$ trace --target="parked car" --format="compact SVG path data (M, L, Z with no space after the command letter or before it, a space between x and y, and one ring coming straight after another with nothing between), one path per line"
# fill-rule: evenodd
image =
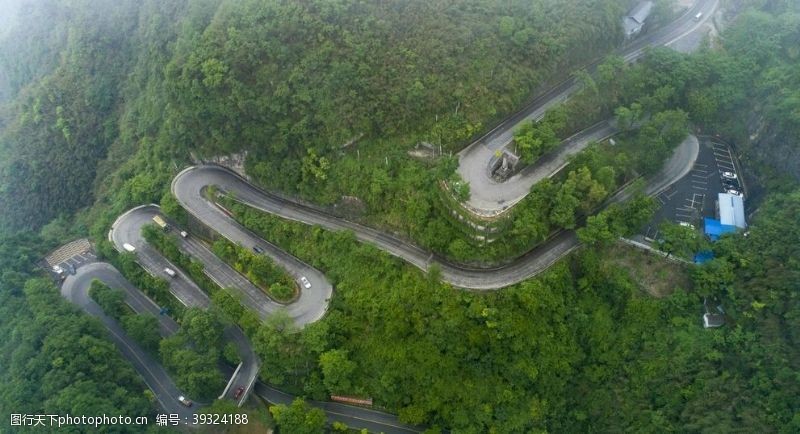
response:
M239 398L243 393L245 389L243 386L240 386L235 390L234 395L234 399L239 399Z
M686 222L681 221L677 223L680 225L680 226L689 228L693 230L695 229L695 226L693 224Z
M52 267L53 272L60 275L65 272L64 271L63 269L60 265L56 265Z
M182 395L178 397L179 402L185 406L187 407L191 407L192 405L193 404L191 400L188 399L184 396Z
M737 196L743 196L741 192L738 190L730 188L728 188L727 190L726 188L726 193L731 194Z
M724 178L736 180L738 177L736 173L728 171L723 171L722 173L722 177Z
M308 289L311 288L311 284L308 279L304 276L300 278L300 279L304 287L304 288Z
M722 178L722 183L724 187L738 189L740 188L739 182L736 179Z
M253 251L258 254L259 254L263 253L263 249L257 246L253 246Z

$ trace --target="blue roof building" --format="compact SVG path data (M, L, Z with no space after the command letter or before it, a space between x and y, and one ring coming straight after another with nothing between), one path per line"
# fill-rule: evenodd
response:
M713 241L717 241L722 234L728 233L735 232L737 228L736 226L723 224L718 220L709 218L704 218L704 233Z

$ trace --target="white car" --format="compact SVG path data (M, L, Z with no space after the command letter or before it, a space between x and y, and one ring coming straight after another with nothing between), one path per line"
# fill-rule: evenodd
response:
M136 250L134 246L128 243L124 243L123 246L124 249L129 252L133 252Z
M681 221L682 222L678 222L679 225L683 227L689 228L693 230L695 229L695 226L690 223Z
M742 196L742 194L740 191L733 189L726 189L726 193L737 196Z
M311 288L311 284L308 279L304 276L300 278L304 288L308 289Z
M168 268L164 268L164 272L170 277L172 278L176 277L176 273L177 274L173 269L166 267Z
M185 406L187 407L191 407L193 402L182 395L178 397L179 402Z
M52 269L55 273L60 275L61 274L64 272L63 268L58 265L56 265L52 267Z
M738 178L737 174L733 172L727 171L723 171L721 175L724 178L735 180Z

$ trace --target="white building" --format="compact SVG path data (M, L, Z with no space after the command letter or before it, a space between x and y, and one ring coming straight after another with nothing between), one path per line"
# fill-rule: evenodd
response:
M720 222L724 225L732 225L742 229L746 228L745 214L743 200L741 196L734 195L726 193L718 193L719 218Z

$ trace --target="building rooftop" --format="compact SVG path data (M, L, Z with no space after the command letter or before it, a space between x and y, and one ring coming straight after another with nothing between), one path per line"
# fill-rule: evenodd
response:
M717 240L722 235L726 233L736 232L737 227L733 225L727 225L723 224L718 220L706 217L704 220L704 233L712 240Z
M726 193L719 193L718 196L719 212L720 218L719 220L722 225L731 225L740 228L746 228L744 206L742 197Z
M642 1L629 11L627 15L623 19L623 27L626 36L631 36L639 32L642 28L646 20L652 11L653 3L652 1Z

